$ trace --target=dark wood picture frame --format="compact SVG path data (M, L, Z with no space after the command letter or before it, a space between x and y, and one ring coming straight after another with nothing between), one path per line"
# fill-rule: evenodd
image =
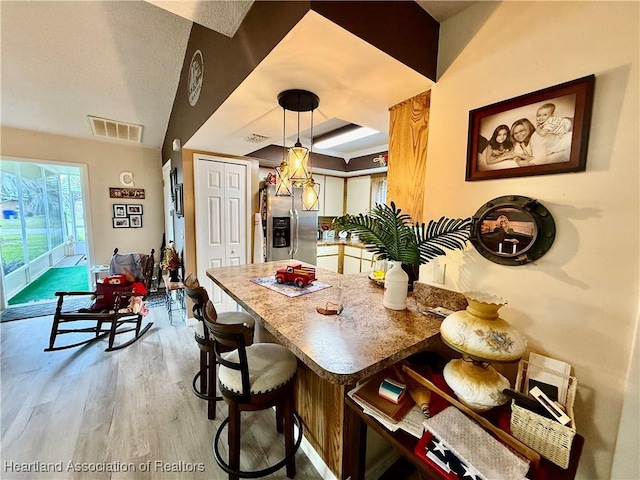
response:
M131 205L127 205L127 215L142 215L143 213L143 208L141 204L133 204Z
M133 228L142 228L142 215L140 214L132 214L134 215L129 215L130 227Z
M123 217L125 218L119 217L114 217L112 220L113 224L113 228L129 228L130 226L130 222L129 217Z
M183 184L180 183L176 185L174 196L175 213L177 217L184 217L183 190Z
M113 217L116 218L126 218L127 216L127 206L124 204L113 204Z
M585 171L586 167L586 158L592 112L595 76L591 75L470 111L469 120L466 181Z

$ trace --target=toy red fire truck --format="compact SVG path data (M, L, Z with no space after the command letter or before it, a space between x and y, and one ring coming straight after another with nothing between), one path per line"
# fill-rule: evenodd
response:
M316 279L315 274L315 268L309 267L304 267L300 264L290 265L278 269L275 275L276 283L282 284L286 282L288 283L292 283L301 288L306 285L310 284Z

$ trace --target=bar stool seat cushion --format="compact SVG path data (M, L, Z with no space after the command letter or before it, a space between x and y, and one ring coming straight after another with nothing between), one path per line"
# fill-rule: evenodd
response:
M223 312L216 315L217 316L216 322L223 324L247 324L248 327L253 329L255 326L255 319L245 312ZM205 328L204 323L201 321L195 325L194 330L195 337L202 340L205 340L204 329Z
M247 361L249 369L250 385L250 394L256 394L270 392L285 384L294 377L297 367L297 359L288 349L280 345L268 343L261 343L246 347ZM219 383L226 389L238 393L242 393L242 383L240 371L220 365L218 373ZM223 356L226 360L233 362L239 362L238 350L234 350Z

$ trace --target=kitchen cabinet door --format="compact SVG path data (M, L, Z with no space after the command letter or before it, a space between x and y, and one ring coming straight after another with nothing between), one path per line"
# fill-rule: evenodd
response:
M324 212L324 216L331 216L333 217L342 216L344 211L344 179L337 177L329 176L325 176Z
M347 179L347 192L346 213L354 215L364 213L370 209L371 185L371 176L362 176L360 177L352 177Z
M339 259L338 255L332 255L334 256L329 256L317 257L316 264L318 267L326 269L334 272L338 272L338 267Z
M361 259L345 255L343 262L343 274L347 275L348 274L356 273L360 273L361 263Z

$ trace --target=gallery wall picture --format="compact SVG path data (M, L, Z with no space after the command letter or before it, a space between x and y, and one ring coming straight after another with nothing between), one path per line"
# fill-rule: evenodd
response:
M136 204L134 205L127 205L127 214L130 215L141 215L143 212L142 205Z
M145 190L140 188L109 187L110 198L125 199L145 199Z
M113 220L113 228L129 228L130 226L129 218L128 217L124 218L115 218L115 217L111 220Z
M585 171L586 167L587 148L591 121L595 75L581 78L470 111L469 122L466 181Z
M114 204L113 207L113 214L114 218L123 218L127 217L127 214L126 205L122 204Z
M142 220L143 208L141 204L113 204L113 228L142 228L143 225Z
M133 228L141 228L142 226L142 215L136 215L130 215L129 217L130 223L130 227Z

